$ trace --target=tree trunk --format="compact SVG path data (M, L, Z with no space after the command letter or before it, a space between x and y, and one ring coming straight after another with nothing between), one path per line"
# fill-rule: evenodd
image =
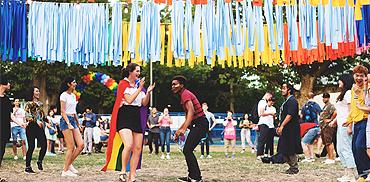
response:
M230 85L230 111L235 112L234 103L235 105L234 90L234 83L232 82L231 81L229 87Z
M306 97L309 92L313 92L314 85L316 78L316 76L313 76L309 74L302 74L300 75L301 83L301 88L299 92L297 92L296 97L300 106L301 106L305 103L307 99Z

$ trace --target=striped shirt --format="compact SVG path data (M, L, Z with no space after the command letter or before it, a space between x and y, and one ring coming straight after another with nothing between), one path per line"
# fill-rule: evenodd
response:
M198 100L194 94L189 91L190 90L185 89L181 94L181 104L186 114L188 112L185 105L187 101L192 101L195 113L194 112L194 116L193 120L198 118L200 117L204 117L205 115L201 106Z

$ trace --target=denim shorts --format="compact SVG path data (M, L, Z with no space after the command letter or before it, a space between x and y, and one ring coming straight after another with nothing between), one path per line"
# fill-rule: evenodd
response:
M319 127L316 127L309 129L302 139L302 143L307 144L313 144L315 140L319 135L320 129Z
M20 126L16 126L11 128L12 133L12 137L13 141L17 141L17 137L19 134L19 138L22 140L26 140L26 132L25 128L23 128Z
M66 122L63 117L61 117L60 124L60 130L63 131L69 128L68 127L68 126ZM69 121L73 127L74 128L78 128L75 118L71 116L67 116Z

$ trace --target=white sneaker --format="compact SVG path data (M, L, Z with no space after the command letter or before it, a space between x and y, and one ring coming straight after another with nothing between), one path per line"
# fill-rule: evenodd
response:
M342 160L338 157L336 158L335 159L336 162L338 162Z
M18 160L18 156L14 156L14 160Z
M26 156L25 157L24 155L23 160L26 160Z
M211 155L207 155L207 159L212 159L212 156Z
M346 175L342 176L341 178L337 178L338 181L343 182L356 182L356 179L352 176L353 177Z
M165 159L165 157L163 153L161 156L161 159Z
M204 159L204 155L202 155L201 154L200 159Z
M46 156L51 156L52 157L56 156L56 154L49 152L48 153L47 151Z
M252 149L251 152L253 155L255 153L255 149Z
M314 162L314 159L310 159L306 158L300 162L305 163L309 163Z
M257 160L261 160L262 156L257 156Z
M69 171L74 172L72 173L78 174L79 172L77 169L76 170L72 164L69 166Z
M74 173L69 170L65 171L62 171L62 175L60 176L67 177L74 177L78 176L78 175Z
M334 164L335 164L335 160L327 159L326 160L322 162L325 164L329 164L327 165Z
M169 152L166 156L166 159L169 159L167 160L171 159Z
M240 152L241 154L245 153L245 149L244 149Z

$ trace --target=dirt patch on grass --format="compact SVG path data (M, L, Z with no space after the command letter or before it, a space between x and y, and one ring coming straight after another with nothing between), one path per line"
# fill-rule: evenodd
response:
M341 176L343 172L340 162L333 165L327 165L320 163L325 159L317 159L314 163L306 164L299 163L300 171L299 175L286 175L281 173L287 169L288 165L286 164L279 165L275 164L264 164L256 160L255 156L248 151L243 154L237 152L236 159L225 159L222 146L211 146L211 151L212 159L199 159L200 153L200 148L197 148L195 153L198 159L204 181L214 182L265 181L287 181L291 182L296 181L305 181L309 182L322 181L336 181L336 178ZM74 165L80 172L79 177L69 178L61 177L61 173L64 160L64 155L58 155L55 157L45 157L44 164L44 171L38 171L36 164L38 153L38 149L35 153L32 163L33 168L37 174L27 174L24 172L25 162L20 158L16 162L11 154L11 148L7 148L3 165L0 169L0 178L10 181L40 181L45 182L64 181L118 181L118 172L111 171L105 172L99 171L105 162L105 154L95 154L88 156L79 156ZM183 155L178 151L176 146L172 146L171 160L162 160L158 155L149 155L146 146L143 155L143 168L138 172L137 181L156 181L161 182L166 181L170 182L175 181L177 177L187 175L187 167Z

